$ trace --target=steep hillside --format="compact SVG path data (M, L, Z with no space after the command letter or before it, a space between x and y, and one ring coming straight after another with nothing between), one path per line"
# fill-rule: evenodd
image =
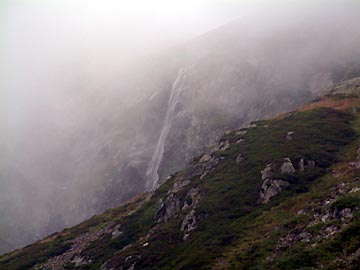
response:
M326 4L321 9L321 16L302 16L297 12L293 19L289 14L246 16L229 23L152 57L130 66L123 70L115 67L99 73L114 74L114 78L101 83L91 83L103 76L96 72L86 72L86 64L74 72L71 57L63 57L66 65L53 75L41 75L49 81L41 91L41 80L37 78L38 88L16 78L29 97L14 93L14 100L10 99L8 121L4 121L0 171L0 246L0 254L40 239L51 233L74 225L119 204L139 193L151 190L164 177L183 168L208 147L217 142L225 131L238 128L252 121L271 117L296 108L311 101L322 90L342 80L360 76L360 32L357 28L359 17L356 13L343 17L341 11L335 24ZM23 100L29 100L29 106L21 106ZM40 89L36 96L30 88ZM67 83L56 85L64 79ZM99 68L95 60L90 62Z
M0 257L0 270L26 270L99 269L103 270L172 269L357 269L360 262L360 117L358 110L360 103L360 78L336 86L325 96L300 109L271 119L254 122L248 127L226 133L217 144L195 159L183 170L171 175L153 193L144 193L123 204L100 215L95 216L78 226L56 233L41 241Z

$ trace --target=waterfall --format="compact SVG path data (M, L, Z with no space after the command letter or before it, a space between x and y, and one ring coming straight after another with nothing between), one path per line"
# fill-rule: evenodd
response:
M182 90L184 74L185 74L183 67L179 71L175 81L172 86L171 91L170 97L168 103L168 109L167 109L162 129L159 138L157 142L156 148L151 160L148 165L146 173L147 179L147 189L149 190L154 189L159 179L158 170L164 153L164 149L165 143L173 121L176 107L179 101L179 97Z

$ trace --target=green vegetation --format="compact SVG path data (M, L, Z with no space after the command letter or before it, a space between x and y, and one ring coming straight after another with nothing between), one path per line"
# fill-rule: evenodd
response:
M355 196L349 195L351 196L346 196L341 198L335 202L332 206L332 209L340 211L344 209L348 208L352 210L358 207L360 207L360 196Z
M9 257L5 255L5 256L0 259L1 270L2 269L27 270L39 263L42 263L48 260L48 258L62 254L64 252L72 246L68 243L65 243L63 237L57 237L52 241L44 243L36 243L32 245L26 247L20 252L15 252L14 256Z

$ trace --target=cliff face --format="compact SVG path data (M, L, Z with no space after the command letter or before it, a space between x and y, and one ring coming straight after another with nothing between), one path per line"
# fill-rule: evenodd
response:
M204 153L193 159L186 168L171 175L153 192L141 194L116 208L94 217L77 226L52 235L34 244L0 257L0 268L8 270L33 269L100 269L104 270L131 269L357 269L360 261L360 210L359 152L360 117L358 110L360 99L360 87L356 79L338 85L324 96L294 111L265 120L252 122L249 126L226 132L214 146L206 149Z

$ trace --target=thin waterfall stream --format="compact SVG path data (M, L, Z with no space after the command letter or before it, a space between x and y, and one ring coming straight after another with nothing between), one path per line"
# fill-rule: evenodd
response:
M172 86L171 91L170 97L168 103L168 108L166 112L162 129L153 155L151 161L150 161L146 172L147 178L147 189L150 190L154 189L159 180L158 170L163 156L164 152L165 143L171 127L173 120L175 116L175 110L178 103L181 92L183 88L183 80L185 76L185 69L181 68L179 71L177 76Z

